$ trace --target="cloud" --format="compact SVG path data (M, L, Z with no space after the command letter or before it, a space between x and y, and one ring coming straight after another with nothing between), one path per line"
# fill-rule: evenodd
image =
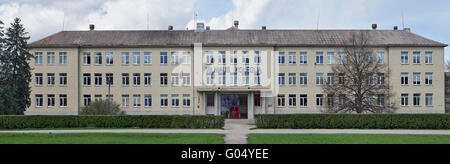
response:
M61 1L59 0L4 0L0 6L0 19L6 24L11 22L16 17L21 18L33 41L37 40L62 30L64 21L64 30L87 30L89 24L96 24L96 29L103 30L143 30L147 29L147 14L149 22L149 29L165 29L170 25L183 29L188 21L192 19L193 7L197 0L167 0L163 1L159 0L94 0Z

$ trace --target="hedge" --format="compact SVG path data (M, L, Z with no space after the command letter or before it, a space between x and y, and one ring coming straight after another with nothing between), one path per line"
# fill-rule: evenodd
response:
M255 120L257 128L268 129L450 129L450 115L444 114L295 114L291 115L256 115Z
M170 129L174 128L185 129L216 129L223 128L224 124L224 117L220 116L0 116L0 129L28 129L51 128L124 128L166 128Z

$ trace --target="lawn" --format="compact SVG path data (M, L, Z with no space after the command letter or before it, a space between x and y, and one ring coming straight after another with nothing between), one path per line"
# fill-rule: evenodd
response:
M450 144L450 135L407 135L373 134L250 134L248 138L249 144Z
M221 134L145 134L123 133L88 133L66 134L27 134L9 133L4 134L0 134L0 144L224 144L223 135Z

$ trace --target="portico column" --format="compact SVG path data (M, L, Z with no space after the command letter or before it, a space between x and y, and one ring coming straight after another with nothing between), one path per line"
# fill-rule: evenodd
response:
M248 97L248 118L249 120L253 120L254 118L254 92L251 92Z
M261 102L262 100L261 105L262 108L263 114L267 114L268 112L266 105L266 97L261 97Z
M207 107L206 101L207 102L206 98L206 94L204 91L202 94L202 107L201 111L202 115L206 115L207 111L206 113Z
M219 114L218 110L219 112L219 106L220 108L219 103L219 96L217 95L219 95L216 91L215 95L214 99L215 99L214 103L215 111L215 115L218 116Z

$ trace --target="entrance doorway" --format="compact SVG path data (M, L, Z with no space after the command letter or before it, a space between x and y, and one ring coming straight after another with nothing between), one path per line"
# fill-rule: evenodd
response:
M221 95L221 114L227 119L248 119L248 95L244 94L223 94L225 95Z

